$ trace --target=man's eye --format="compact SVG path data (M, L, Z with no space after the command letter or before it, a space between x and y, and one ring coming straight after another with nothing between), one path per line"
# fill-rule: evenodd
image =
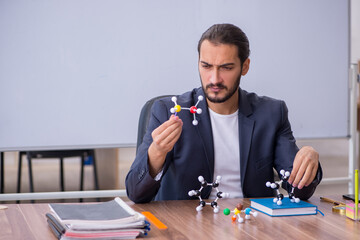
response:
M233 68L234 67L230 67L224 66L223 69L226 70L232 70Z
M210 65L204 64L201 66L206 69L210 68Z

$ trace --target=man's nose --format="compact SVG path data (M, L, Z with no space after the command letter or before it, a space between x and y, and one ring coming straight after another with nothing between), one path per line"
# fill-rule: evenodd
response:
M221 80L221 79L219 71L216 69L215 69L211 72L210 81L212 84L216 84L222 81Z

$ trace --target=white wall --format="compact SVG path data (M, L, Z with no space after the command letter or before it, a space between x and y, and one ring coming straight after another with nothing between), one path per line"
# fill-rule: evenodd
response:
M150 2L143 0L121 2L116 0L101 1L93 0L39 0L32 2L25 0L12 1L2 0L0 4L0 109L0 150L35 150L132 146L136 141L137 121L141 107L150 97L162 94L178 94L200 85L198 76L196 44L202 32L214 23L230 22L242 27L249 37L251 45L251 70L242 80L242 87L247 90L285 100L289 108L289 116L296 137L344 137L348 135L348 79L349 51L348 1L338 0L281 0L265 1L229 0L175 1L159 0Z
M360 59L360 0L351 0L351 63L357 63Z

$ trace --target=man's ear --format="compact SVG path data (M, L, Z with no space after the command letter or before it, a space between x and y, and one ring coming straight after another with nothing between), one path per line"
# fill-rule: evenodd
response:
M241 75L245 76L247 73L249 69L250 65L250 60L248 57L244 62L243 64L242 71Z

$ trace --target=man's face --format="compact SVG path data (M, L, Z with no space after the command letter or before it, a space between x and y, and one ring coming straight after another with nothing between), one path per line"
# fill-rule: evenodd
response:
M211 102L217 103L221 103L226 101L233 96L239 87L241 74L241 62L238 56L238 51L236 45L226 44L218 44L216 45L207 40L204 40L201 45L200 49L199 64L199 70L202 86L207 99Z

